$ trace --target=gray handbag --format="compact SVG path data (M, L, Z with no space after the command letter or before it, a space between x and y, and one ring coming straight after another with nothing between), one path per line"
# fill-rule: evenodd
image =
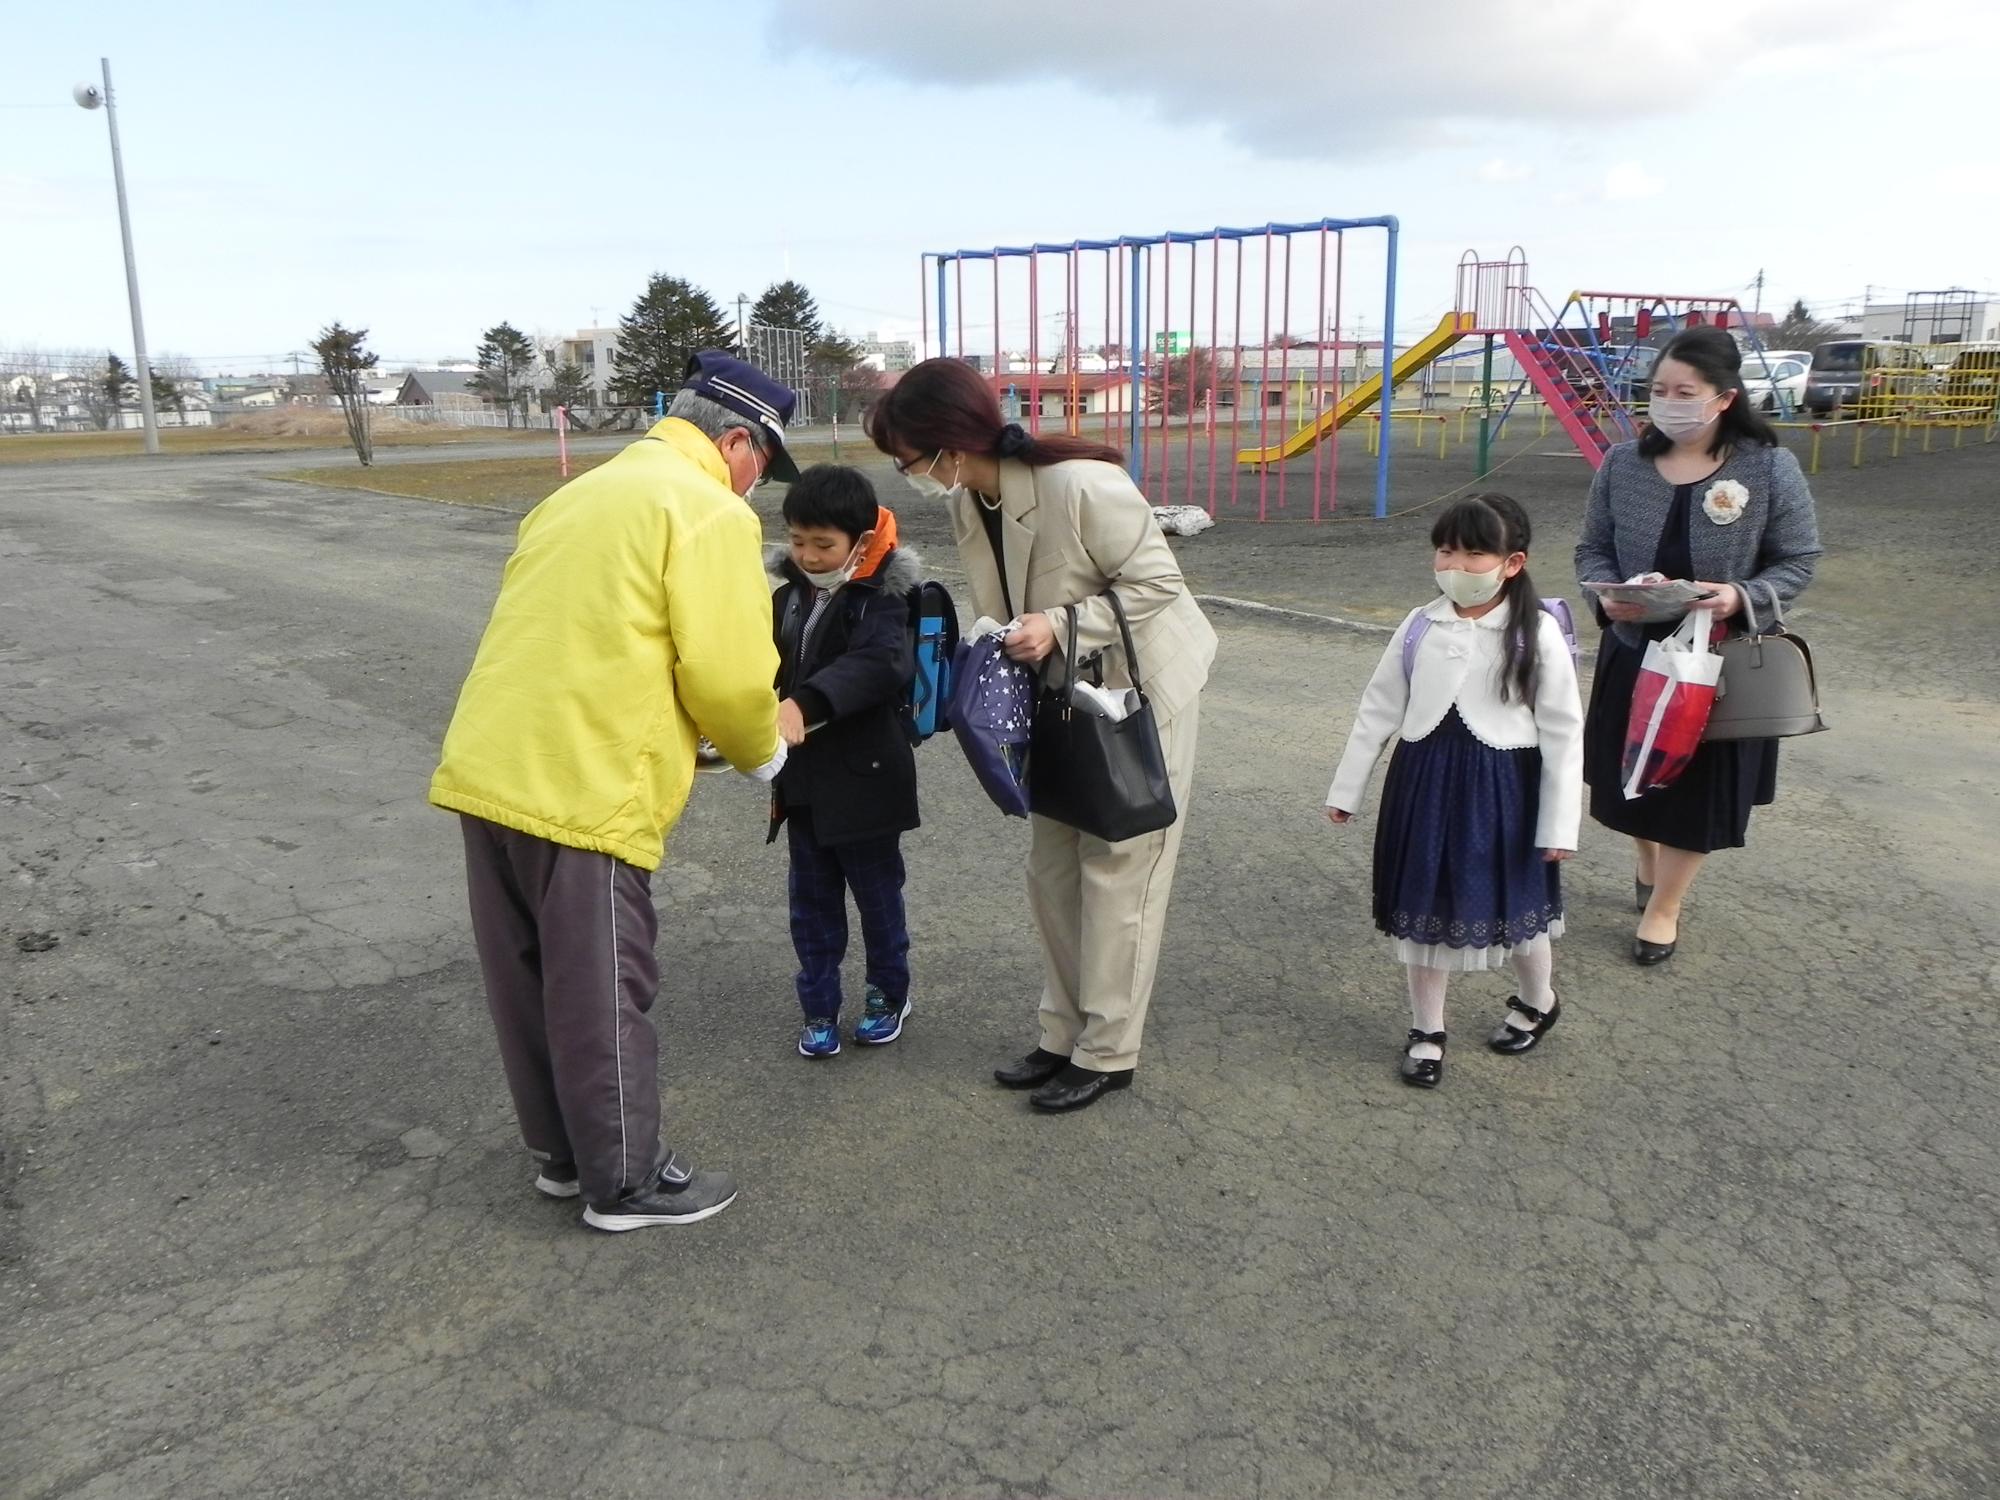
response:
M1775 587L1765 582L1773 613L1768 630L1759 624L1751 585L1742 588L1748 633L1728 637L1715 648L1723 659L1722 676L1702 740L1714 742L1781 738L1816 733L1828 728L1822 716L1815 673L1807 642L1784 627L1782 603Z

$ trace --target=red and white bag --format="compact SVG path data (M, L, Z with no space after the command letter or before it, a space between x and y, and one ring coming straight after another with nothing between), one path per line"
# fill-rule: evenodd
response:
M1670 785L1682 774L1699 746L1716 697L1724 659L1710 647L1714 621L1709 612L1691 610L1675 633L1648 645L1634 691L1621 767L1623 796L1629 801Z

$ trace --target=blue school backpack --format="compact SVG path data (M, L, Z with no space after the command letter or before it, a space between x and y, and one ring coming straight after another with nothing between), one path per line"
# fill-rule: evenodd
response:
M956 606L947 588L934 581L924 581L911 588L906 596L912 652L916 670L900 712L905 731L912 745L920 744L950 726L955 660L961 644Z
M1556 620L1566 641L1574 664L1580 657L1579 641L1569 602L1563 597L1540 599L1542 610ZM1416 614L1405 635L1402 650L1402 665L1406 683L1411 679L1419 645L1433 623L1428 614L1420 611Z
M1000 637L990 634L959 643L955 657L948 713L949 723L982 787L1000 810L1010 816L1025 817L1028 812L1027 764L1031 722L1039 684L1033 670L1004 656Z

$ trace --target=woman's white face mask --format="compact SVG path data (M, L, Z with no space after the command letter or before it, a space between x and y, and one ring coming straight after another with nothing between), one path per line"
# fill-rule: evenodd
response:
M963 491L963 486L959 471L963 461L955 459L952 483L948 485L936 478L933 472L943 456L941 451L923 471L905 472L905 479L921 494L934 499L948 499Z
M1674 398L1654 395L1650 401L1646 415L1651 424L1674 442L1685 442L1697 436L1719 419L1722 407L1709 411L1710 403L1725 398L1721 396L1706 398Z

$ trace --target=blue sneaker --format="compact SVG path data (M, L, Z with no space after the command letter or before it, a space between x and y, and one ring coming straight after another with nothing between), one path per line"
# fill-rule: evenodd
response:
M892 1002L878 989L872 986L867 991L864 1017L855 1030L855 1040L860 1044L878 1046L894 1042L900 1036L904 1021L910 1013L910 1003L906 1000L899 1006Z
M801 1030L798 1045L799 1054L808 1058L832 1057L841 1051L839 1034L836 1022L830 1019L808 1019Z

